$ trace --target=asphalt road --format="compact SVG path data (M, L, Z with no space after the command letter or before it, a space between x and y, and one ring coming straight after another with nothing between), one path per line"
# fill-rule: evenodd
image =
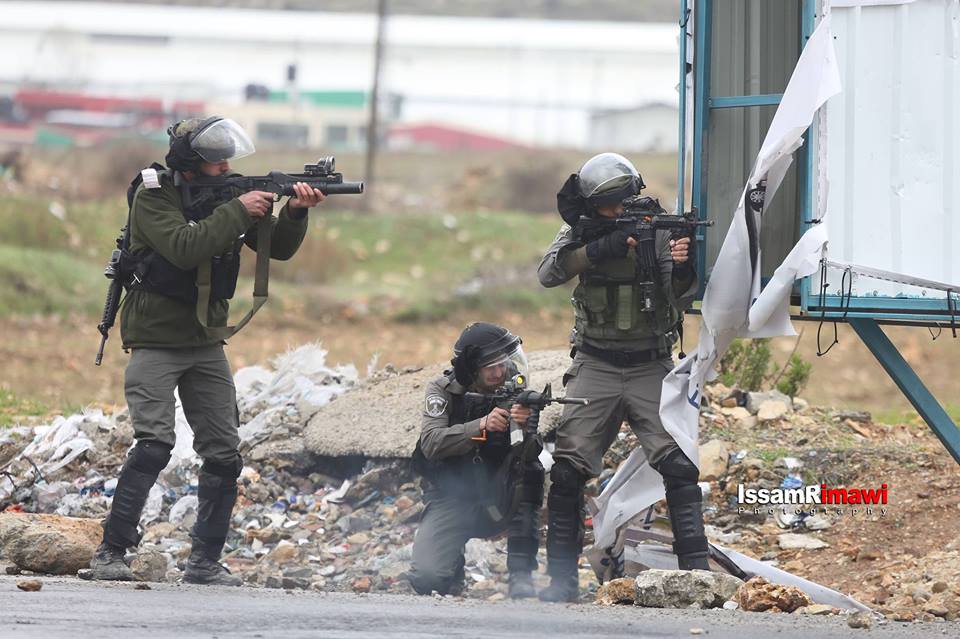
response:
M957 623L886 623L867 630L854 630L839 617L807 617L718 610L702 611L644 609L623 606L609 608L592 605L553 605L536 602L490 602L395 595L357 595L342 593L291 592L248 588L230 589L167 584L151 584L151 590L135 590L133 584L85 582L66 578L45 578L40 592L22 592L14 586L18 578L2 576L0 580L0 639L49 639L58 637L106 639L160 638L239 638L252 637L365 639L370 638L529 637L542 639L604 637L691 637L691 629L700 628L710 638L762 639L794 637L956 637Z

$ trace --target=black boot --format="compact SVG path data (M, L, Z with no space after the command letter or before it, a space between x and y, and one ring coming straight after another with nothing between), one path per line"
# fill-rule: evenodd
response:
M219 563L220 556L229 528L230 520L237 495L236 479L233 475L233 466L226 467L206 461L199 474L197 519L192 532L193 545L184 575L184 581L191 583L217 585L239 586L243 583L240 578L230 574L229 570ZM219 474L215 474L206 469L216 470ZM240 467L238 459L237 472Z
M98 546L90 563L92 579L99 580L131 581L135 578L131 570L124 561L125 549L103 542Z
M583 524L582 499L584 478L570 463L563 459L559 459L551 471L552 483L548 500L547 568L551 579L550 585L538 595L541 600L549 602L577 602L579 598L578 564L583 542Z
M533 582L531 572L510 572L508 580L508 594L511 599L516 599L533 598L537 595Z
M679 448L675 448L654 465L663 478L674 538L673 549L678 558L678 565L681 570L710 570L707 560L708 548L702 513L702 491L697 483L699 475L698 469Z
M151 441L140 441L130 452L120 472L110 511L103 523L104 532L103 541L91 561L92 579L117 580L132 580L133 576L122 560L127 548L137 546L140 540L139 523L141 514L149 493L159 474L169 461L171 448L164 444Z
M242 578L232 575L228 569L219 562L223 544L223 541L207 540L193 537L193 543L184 574L183 580L189 583L209 585L236 586L242 585Z
M544 471L538 460L534 459L526 464L523 471L520 502L509 525L507 566L509 573L509 597L514 599L531 598L537 596L532 577L532 572L538 568L537 556L539 545L539 515L543 500Z
M670 512L670 517L674 538L673 549L678 559L678 566L680 570L710 570L708 559L708 544L705 532L702 511L701 492L699 486L694 485L686 490L688 494L688 502L677 504L671 504L671 495L675 495L674 490L667 494L667 501ZM697 499L692 499L695 490Z

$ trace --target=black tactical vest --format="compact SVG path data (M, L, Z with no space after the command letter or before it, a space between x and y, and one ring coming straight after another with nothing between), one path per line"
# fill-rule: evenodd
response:
M196 286L197 268L184 270L175 266L160 254L148 248L134 255L130 251L130 212L128 218L121 248L121 264L128 290L143 290L163 295L193 305L197 304L198 294ZM239 270L242 238L238 238L227 252L212 258L211 269L211 299L231 299L235 293ZM185 208L182 212L187 223L197 223L210 215L221 202L207 202L201 207ZM138 174L128 188L127 198L130 211L142 181L142 175ZM173 171L167 170L155 163L151 168L157 169L161 181L174 179ZM182 200L187 200L182 192Z
M445 458L441 460L428 460L423 453L418 440L412 459L413 469L429 481L431 487L444 493L471 498L494 489L490 483L495 473L510 451L508 432L499 433L487 432L487 441L483 443L478 442L473 451L464 455ZM492 400L468 397L462 394L451 394L448 425L461 424L483 417L493 409Z

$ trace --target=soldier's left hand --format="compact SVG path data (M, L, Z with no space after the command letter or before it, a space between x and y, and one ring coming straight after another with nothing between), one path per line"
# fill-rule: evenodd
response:
M317 205L324 200L326 196L318 189L309 187L308 185L302 182L297 182L293 186L296 195L290 200L288 205L293 208L309 208Z
M510 413L511 419L520 425L524 425L531 415L531 410L529 407L525 407L519 404L514 404L511 408Z
M679 263L683 263L687 262L689 258L690 242L689 236L674 240L670 240L671 255L674 262Z

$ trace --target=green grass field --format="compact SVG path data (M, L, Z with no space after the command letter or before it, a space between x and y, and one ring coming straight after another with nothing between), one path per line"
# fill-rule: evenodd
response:
M566 307L566 296L542 289L536 281L535 270L542 253L561 224L556 216L505 212L359 214L331 209L313 212L308 236L296 257L288 262L273 262L271 294L276 298L275 310L294 307L308 314L320 306L355 304L397 319L434 321L462 308L490 309L502 306L519 310ZM0 244L0 277L9 284L0 289L0 315L59 314L99 314L108 281L101 274L126 214L123 199L63 204L52 199L13 197L0 202L0 224L9 231ZM236 311L247 308L254 263L253 253L246 254Z

